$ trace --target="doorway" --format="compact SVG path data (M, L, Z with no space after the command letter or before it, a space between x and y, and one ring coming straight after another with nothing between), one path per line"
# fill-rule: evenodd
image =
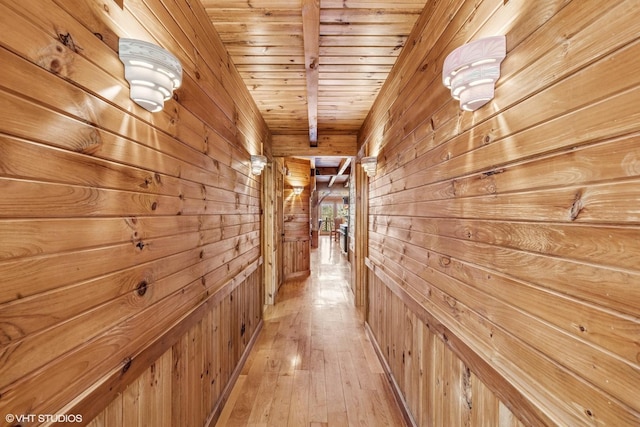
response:
M320 234L329 234L334 231L336 231L337 225L335 220L338 219L340 223L347 223L349 216L349 205L344 203L344 199L340 198L338 199L330 200L326 200L321 203L319 219L320 223Z

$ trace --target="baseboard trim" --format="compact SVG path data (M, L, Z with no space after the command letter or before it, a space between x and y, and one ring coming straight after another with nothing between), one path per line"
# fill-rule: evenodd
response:
M229 398L232 390L236 383L242 371L250 353L253 348L262 329L264 323L263 319L261 319L253 335L247 345L244 352L225 387L219 399L204 425L206 427L213 427L219 419L223 409Z
M384 370L386 379L390 386L394 397L401 411L404 420L407 426L412 427L418 427L404 398L398 384L395 379L380 347L368 323L365 321L364 326L368 337L374 348L376 354Z

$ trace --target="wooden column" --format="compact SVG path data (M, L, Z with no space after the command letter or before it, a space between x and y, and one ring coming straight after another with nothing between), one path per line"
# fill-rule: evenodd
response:
M283 162L280 158L274 160L265 167L262 174L263 193L262 198L263 251L264 265L264 285L265 289L264 300L265 305L273 305L280 285L282 281L282 230L283 176Z
M355 222L352 234L353 255L352 260L352 288L354 295L354 300L357 307L365 306L367 299L367 270L365 264L365 260L368 254L368 177L358 163L352 170L352 185L356 186L356 195L353 208L355 209Z
M318 193L315 187L315 177L311 177L312 181L310 201L310 216L311 238L311 248L318 248L319 226L319 202Z
M276 250L275 246L278 239L275 232L276 191L275 179L276 173L276 165L272 163L266 166L262 173L262 227L263 231L262 236L262 248L264 263L264 285L265 289L264 298L264 304L273 306L278 285L277 263Z

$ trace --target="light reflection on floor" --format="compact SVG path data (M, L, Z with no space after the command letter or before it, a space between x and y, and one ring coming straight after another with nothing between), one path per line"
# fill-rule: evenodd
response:
M218 421L217 426L265 426L292 427L316 425L321 426L404 426L403 421L383 371L364 329L363 310L355 306L350 286L351 271L346 256L341 253L338 243L322 235L318 248L311 251L311 273L309 277L285 282L280 288L275 305L266 307L264 314L264 325Z
M329 304L345 304L352 305L353 297L350 290L350 264L348 263L346 255L341 252L339 243L329 236L319 236L319 247L311 251L311 273L316 279L317 286L315 288L313 294L313 302L315 306L323 306Z

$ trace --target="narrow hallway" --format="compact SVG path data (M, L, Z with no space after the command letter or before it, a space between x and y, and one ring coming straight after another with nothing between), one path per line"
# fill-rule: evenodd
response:
M405 426L373 348L364 330L362 311L354 307L352 294L349 289L349 265L340 253L339 245L326 236L321 236L318 249L311 250L311 276L303 280L286 282L280 289L275 306L269 306L265 313L263 329L217 423L217 427L242 426L275 426L280 427L317 426Z

